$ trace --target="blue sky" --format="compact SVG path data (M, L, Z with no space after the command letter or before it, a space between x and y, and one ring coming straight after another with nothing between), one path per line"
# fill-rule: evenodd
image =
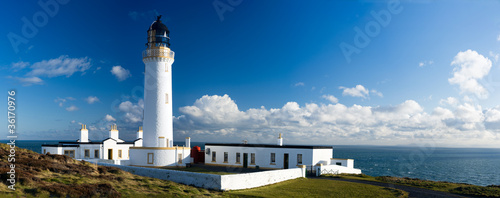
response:
M282 1L149 1L138 3L118 1L96 2L41 0L41 4L34 2L5 2L1 13L0 65L1 91L16 90L19 139L78 139L80 122L89 125L91 139L105 139L110 124L117 123L122 139L131 140L142 119L144 68L140 53L145 49L146 31L157 14L163 14L162 20L170 29L171 49L176 52L173 73L174 138L181 140L188 136L197 141L272 143L280 131L288 144L353 144L386 145L430 144L438 146L469 147L498 147L500 140L500 65L498 61L500 50L500 2L496 1Z

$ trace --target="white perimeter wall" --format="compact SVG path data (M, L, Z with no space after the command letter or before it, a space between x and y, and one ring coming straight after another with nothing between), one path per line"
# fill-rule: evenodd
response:
M305 168L291 168L293 169L288 169L267 171L252 173L239 174L229 175L225 175L221 176L221 190L235 190L253 188L262 186L276 183L292 179L300 178L301 177L305 177Z
M133 174L149 177L172 181L178 183L209 189L222 190L235 190L253 188L276 183L296 178L305 177L305 168L297 168L282 170L276 170L252 173L228 175L219 175L199 173L151 168L118 165L103 163L97 163L98 165L116 167Z

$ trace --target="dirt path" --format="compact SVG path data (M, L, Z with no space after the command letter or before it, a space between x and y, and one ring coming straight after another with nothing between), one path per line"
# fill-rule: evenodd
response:
M356 180L351 179L335 178L325 178L311 177L311 179L323 179L334 180L350 182L366 184L378 186L394 188L399 189L405 191L409 193L409 197L414 198L460 198L467 197L469 196L459 195L453 194L439 191L435 191L427 189L420 188L401 185L391 184L379 182L372 181Z

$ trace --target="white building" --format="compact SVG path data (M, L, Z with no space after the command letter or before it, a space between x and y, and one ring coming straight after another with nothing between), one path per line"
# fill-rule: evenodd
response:
M325 172L325 170L330 172L339 171L336 173L353 173L358 174L362 172L358 169L354 169L354 160L350 159L340 159L332 158L333 154L333 147L329 146L316 146L294 145L283 145L283 139L280 134L276 145L264 144L239 144L217 143L205 143L205 164L210 165L249 168L280 169L296 168L297 166L304 165L308 167L321 167L318 172ZM318 169L314 168L315 172Z
M129 147L142 147L142 127L137 132L137 139L131 142L127 142L119 138L119 132L116 125L112 125L109 132L109 138L103 140L98 142L93 142L88 139L88 130L84 124L80 130L80 131L80 139L72 142L60 142L57 144L46 144L42 145L42 150L43 154L49 153L52 154L57 154L66 155L76 159L81 159L91 161L113 160L113 163L119 163L120 160L129 160Z
M144 132L144 143L143 147L132 147L130 150L130 165L147 166L177 166L192 162L190 161L190 148L188 143L184 146L173 146L173 124L172 101L172 67L175 53L170 49L169 36L169 30L161 21L161 15L152 23L147 32L148 36L147 48L143 53L143 61L145 65L144 98L144 116L143 120Z

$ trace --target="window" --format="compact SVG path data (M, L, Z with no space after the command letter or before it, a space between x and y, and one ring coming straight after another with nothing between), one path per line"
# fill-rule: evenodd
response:
M240 160L240 153L236 153L236 163L241 163Z
M222 162L227 163L228 163L228 152L224 152L224 161Z
M120 150L122 149L118 150L118 158L122 158L122 150Z
M182 154L178 154L178 164L182 164Z
M90 150L89 149L85 149L84 152L84 157L86 158L90 158Z
M302 164L302 154L297 154L297 164Z
M270 162L271 164L275 164L275 153L271 153L270 160Z
M43 154L46 154L46 149L44 149L43 152Z
M99 150L96 149L94 152L94 158L99 158Z
M216 153L214 150L212 153L212 162L216 162Z
M68 156L72 158L75 158L75 151L73 150L65 150L64 153L64 155Z
M340 162L336 162L336 165L341 166L343 164Z
M165 63L165 72L168 72L168 65L169 64Z
M255 153L251 153L251 164L255 164Z
M165 104L168 104L168 100L169 102L168 97L168 93L165 94L166 98L165 96L165 102L166 100Z
M154 153L148 153L147 162L149 164L153 164L154 162Z

